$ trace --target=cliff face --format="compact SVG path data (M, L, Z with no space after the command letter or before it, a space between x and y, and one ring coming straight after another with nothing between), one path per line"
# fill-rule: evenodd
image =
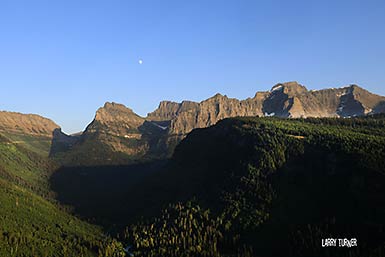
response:
M275 85L270 91L256 93L254 97L243 100L239 100L218 94L201 102L184 101L180 103L165 101L161 102L156 110L148 114L146 118L142 118L123 105L114 103L107 103L96 112L95 118L87 128L75 145L71 140L74 151L67 147L70 152L74 152L78 155L87 152L89 156L83 158L93 157L93 161L106 159L102 155L109 151L126 155L130 159L147 158L161 158L169 155L177 143L187 135L191 130L210 126L225 118L241 116L275 116L288 118L307 117L350 117L383 112L385 111L385 98L371 93L355 85L334 89L329 89L310 91L303 86L296 82L288 82Z
M32 135L41 136L52 137L52 134L55 129L59 128L59 126L49 119L33 114L24 114L13 112L0 111L0 132Z

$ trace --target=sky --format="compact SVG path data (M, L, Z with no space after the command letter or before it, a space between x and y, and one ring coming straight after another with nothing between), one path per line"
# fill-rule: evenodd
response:
M60 1L0 0L0 110L15 111L25 113L36 113L54 120L67 134L83 130L94 117L96 110L107 101L123 103L142 116L154 110L162 100L180 101L185 100L201 101L217 93L241 99L254 96L255 92L269 90L278 82L297 81L311 90L357 84L377 94L385 95L385 1L325 0L314 1L310 0L227 0L70 0Z

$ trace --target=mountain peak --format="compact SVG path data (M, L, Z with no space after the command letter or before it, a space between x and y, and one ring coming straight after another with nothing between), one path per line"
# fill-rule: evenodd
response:
M278 91L282 91L286 94L292 95L293 94L299 94L304 93L308 91L307 88L295 81L293 81L289 82L279 83L272 87L271 91L270 92Z
M215 95L203 101L203 102L213 100L217 101L215 100L227 99L229 98L225 95L219 94L221 93L216 93Z
M144 119L140 117L140 116L133 112L133 110L125 106L125 105L113 102L106 102L103 107L99 108L96 113L95 120L102 121L127 120L133 120L138 121Z
M349 87L351 91L351 92L358 91L364 91L368 92L368 91L361 87L355 84L351 84Z
M124 111L128 110L132 111L133 110L129 108L122 104L114 102L106 102L102 108L104 108L108 110L116 110L120 109L121 110L126 110Z
M225 96L219 93L217 93L211 98L220 98Z

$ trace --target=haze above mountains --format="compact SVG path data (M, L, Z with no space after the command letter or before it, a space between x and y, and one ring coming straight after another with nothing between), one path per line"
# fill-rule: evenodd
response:
M289 118L324 117L352 117L385 112L385 97L373 94L355 84L346 87L317 90L310 90L296 82L279 83L272 87L270 91L258 92L252 97L244 100L240 100L219 94L200 102L186 101L179 103L168 101L162 101L158 108L144 117L139 116L129 108L121 104L108 102L102 107L97 110L94 120L89 124L83 133L69 136L61 132L60 127L52 121L37 115L6 112L0 112L0 130L14 135L23 134L39 137L40 142L45 141L46 148L45 152L58 159L64 164L75 164L116 163L131 161L136 159L157 158L169 157L177 143L187 135L193 129L206 127L216 124L219 120L230 117L245 116L273 116ZM85 153L88 158L81 158ZM19 137L14 140L23 141ZM109 153L117 153L110 156ZM86 159L88 163L82 161Z

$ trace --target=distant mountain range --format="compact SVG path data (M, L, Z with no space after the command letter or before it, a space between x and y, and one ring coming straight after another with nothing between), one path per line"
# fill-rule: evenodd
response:
M157 109L145 117L141 117L128 108L121 104L107 102L104 106L98 109L94 119L81 135L68 136L61 132L59 126L49 120L36 115L27 115L5 112L0 112L0 131L37 135L52 138L50 155L66 164L124 163L138 159L155 158L162 158L170 155L177 143L187 135L191 130L210 126L225 118L243 116L274 116L287 118L326 117L339 117L346 118L385 112L385 97L373 94L355 84L346 87L317 90L310 90L295 81L274 85L270 91L257 92L254 97L240 100L219 94L200 102L184 101L180 103L166 101L162 101Z

